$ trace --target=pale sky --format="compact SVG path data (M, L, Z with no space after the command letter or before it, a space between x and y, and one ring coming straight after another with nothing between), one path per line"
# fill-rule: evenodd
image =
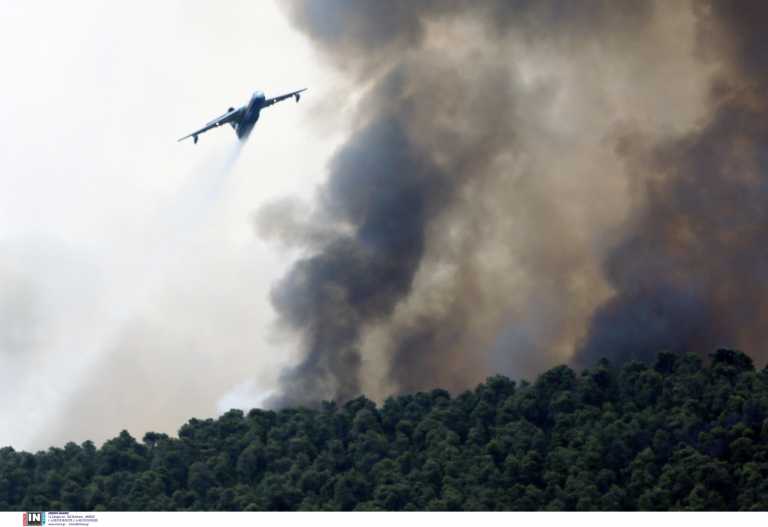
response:
M291 195L308 200L325 177L327 161L346 134L347 87L313 51L308 41L291 27L275 2L125 2L1 2L0 43L4 82L0 83L0 272L0 445L29 450L91 439L99 443L126 428L139 438L149 429L173 434L187 418L212 416L229 406L257 404L295 352L295 344L275 330L268 289L297 255L256 239L252 215L262 204ZM262 89L268 96L309 87L299 104L287 101L266 109L238 159L236 134L226 126L202 135L198 144L175 141L231 107L245 104L253 91Z

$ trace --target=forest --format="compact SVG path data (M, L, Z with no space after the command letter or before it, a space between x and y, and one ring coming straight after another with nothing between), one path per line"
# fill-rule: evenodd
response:
M340 405L323 401L315 407L227 412L216 419L191 419L178 430L178 437L148 431L139 442L125 430L99 447L89 440L33 453L0 448L0 510L250 510L768 510L768 368L756 369L751 359L741 352L721 349L705 358L692 354L659 353L652 364L633 362L618 367L605 360L579 373L564 365L548 370L531 383L494 375L472 390L453 396L443 389L388 398L380 407L363 396Z

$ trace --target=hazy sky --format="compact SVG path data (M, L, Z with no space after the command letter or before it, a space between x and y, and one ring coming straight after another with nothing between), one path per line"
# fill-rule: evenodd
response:
M321 63L304 37L290 27L278 5L268 1L215 3L199 1L110 3L104 2L1 2L0 49L4 71L0 91L0 269L0 444L28 450L88 439L100 442L126 428L139 437L148 429L173 433L187 418L211 416L231 405L253 403L273 386L281 365L290 361L294 343L276 331L268 296L270 287L297 254L259 241L253 230L253 214L262 204L288 196L310 197L324 175L327 160L344 136L346 92L331 69ZM270 95L305 87L311 88L299 105L290 100L266 110L241 153L229 127L206 133L197 145L175 140L248 98L256 88Z

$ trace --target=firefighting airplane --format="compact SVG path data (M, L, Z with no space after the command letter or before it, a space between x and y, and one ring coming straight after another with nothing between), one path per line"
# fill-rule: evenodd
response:
M300 99L300 94L308 89L306 88L297 91L285 94L272 98L267 99L262 91L257 91L253 94L248 104L237 109L230 107L226 113L208 123L200 129L179 139L179 142L192 136L194 143L197 143L199 134L228 123L232 126L241 141L245 141L248 137L259 118L261 110L283 100L293 97L297 103Z

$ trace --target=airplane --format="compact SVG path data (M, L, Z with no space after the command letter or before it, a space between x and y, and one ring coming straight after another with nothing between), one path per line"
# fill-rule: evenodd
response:
M248 104L237 109L230 107L226 113L208 123L200 129L179 139L179 141L192 137L195 144L197 143L199 134L228 123L232 126L241 141L245 141L248 137L259 118L261 110L276 103L292 97L298 102L302 92L307 91L307 87L300 90L278 96L273 98L267 99L262 91L257 91L253 94Z

